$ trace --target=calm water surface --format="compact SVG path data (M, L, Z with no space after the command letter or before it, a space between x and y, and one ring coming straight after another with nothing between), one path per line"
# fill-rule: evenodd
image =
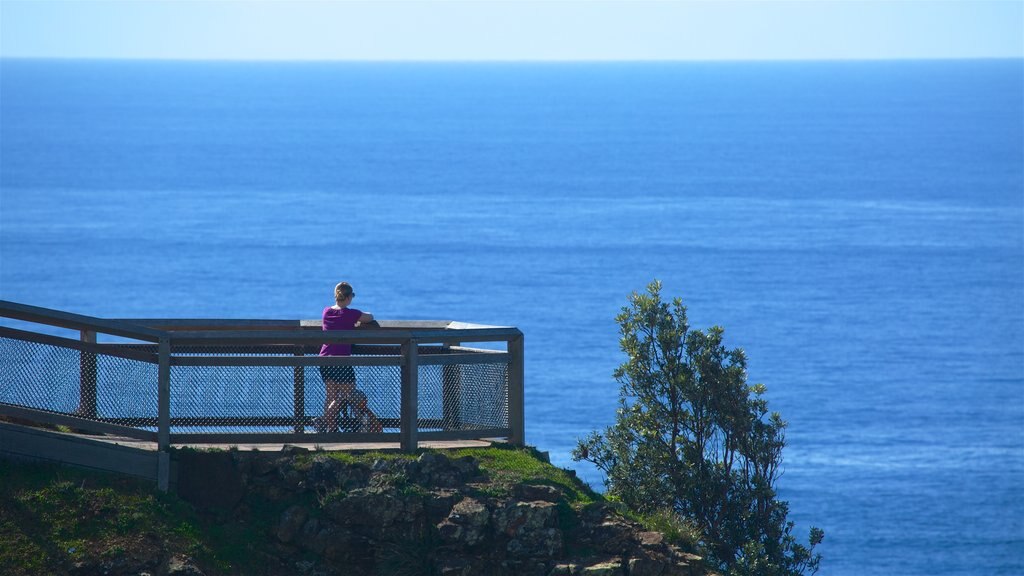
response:
M387 319L444 319L517 326L527 335L527 439L599 487L601 476L567 456L577 437L613 422L618 387L610 375L621 360L614 317L630 293L656 278L688 304L692 326L723 325L728 344L748 351L750 380L767 384L770 404L790 422L781 491L801 532L816 524L826 530L824 575L1024 575L1024 66L1020 61L740 64L479 65L76 62L3 60L0 71L0 298L108 317L315 318L341 278L355 284L361 307Z

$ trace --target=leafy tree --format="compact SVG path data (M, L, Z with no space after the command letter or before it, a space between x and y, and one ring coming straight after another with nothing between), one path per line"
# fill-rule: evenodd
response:
M792 532L794 523L787 521L788 503L776 499L775 483L780 477L785 424L778 413L769 413L763 385L746 383L746 359L742 350L724 347L722 327L691 331L682 301L677 297L670 305L661 300L661 282L653 281L645 294L634 293L617 318L621 334L621 348L628 358L614 373L621 386L616 422L603 433L595 432L579 442L573 453L574 460L589 460L606 474L608 491L639 513L652 514L668 508L698 529L709 560L730 575L787 576L816 572L821 558L813 549L823 538L823 531L812 527L808 547L798 543Z

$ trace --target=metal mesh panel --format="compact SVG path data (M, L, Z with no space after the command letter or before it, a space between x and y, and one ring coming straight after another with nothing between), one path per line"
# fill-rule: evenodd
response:
M33 409L70 415L92 420L113 421L127 426L142 427L157 416L157 366L151 363L98 353L84 352L52 344L44 344L3 337L0 341L0 402Z
M508 427L508 364L500 363L437 365L419 366L418 423L419 430L442 430L446 431L503 428Z
M193 366L174 365L171 371L171 413L172 433L291 433L297 431L314 432L314 419L325 413L326 388L318 366ZM382 421L385 431L397 431L400 420L400 369L396 366L354 366L358 390L366 396L368 406ZM199 347L174 347L172 353L177 357L196 356L229 357L278 356L294 358L297 349L293 347ZM347 415L342 413L342 425Z
M385 433L397 431L400 423L400 368L396 366L354 366L356 377L356 389L366 395L368 408L382 421ZM306 367L304 372L305 392L305 414L309 417L308 422L312 426L311 418L323 416L325 410L326 386L317 367ZM343 413L341 426L344 430L352 425Z
M117 423L133 427L140 427L156 428L151 424L147 425L158 414L158 368L156 364L100 354L96 354L96 408L98 416L105 419L116 419Z
M203 366L172 366L170 388L170 413L173 432L273 432L273 418L281 419L278 427L291 425L285 420L292 416L293 369L288 367Z

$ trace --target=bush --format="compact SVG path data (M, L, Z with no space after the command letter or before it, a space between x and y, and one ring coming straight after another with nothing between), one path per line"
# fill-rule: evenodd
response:
M776 499L775 484L780 475L785 424L778 412L769 414L763 385L746 383L746 359L742 349L725 349L722 327L691 331L681 299L675 298L671 305L662 301L659 281L649 284L646 294L633 293L617 318L621 333L621 348L628 358L614 373L621 386L616 422L603 433L595 432L579 442L572 457L592 462L606 474L608 492L641 514L654 514L667 507L698 531L710 562L729 574L755 574L759 576L789 576L816 572L821 558L813 550L823 537L821 530L811 529L809 546L800 545L792 534L793 524L787 521L788 503Z

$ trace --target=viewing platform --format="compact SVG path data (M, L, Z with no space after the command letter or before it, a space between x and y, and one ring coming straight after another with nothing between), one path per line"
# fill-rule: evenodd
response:
M0 415L14 421L71 428L80 436L149 451L155 458L153 474L136 458L103 455L110 463L93 462L92 466L154 478L165 491L171 478L170 448L200 445L246 449L287 445L361 449L394 448L414 452L421 444L443 446L456 441L501 441L516 445L524 444L523 335L518 329L447 321L380 321L348 331L323 331L320 320L161 319L103 319L0 300ZM383 431L318 432L314 424L324 411L325 388L319 366L352 366L358 387L383 426ZM7 425L0 427L0 453L30 457L34 432ZM74 443L42 438L38 446L59 451L45 458L84 465ZM318 356L323 343L352 343L352 356ZM357 429L356 422L341 418L340 430Z

